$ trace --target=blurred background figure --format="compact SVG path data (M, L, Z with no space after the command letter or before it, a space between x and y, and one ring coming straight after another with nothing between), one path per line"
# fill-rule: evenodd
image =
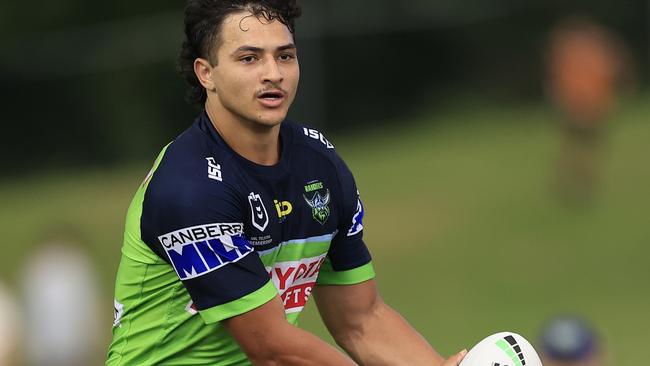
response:
M27 365L36 366L82 366L97 364L98 334L98 323L99 319L97 281L94 269L88 257L76 244L56 239L47 243L34 251L28 259L24 269L23 280L24 306L26 321L26 333L25 356Z
M605 366L604 350L596 333L583 319L575 316L566 315L552 318L545 325L542 331L540 343L542 344L538 348L542 361L545 366Z
M9 366L18 364L18 359L17 355L20 344L21 334L19 320L18 308L13 295L1 282L0 284L0 366Z
M551 32L548 53L548 71L547 90L553 102L559 111L563 131L561 152L557 175L557 189L562 198L571 202L581 203L590 200L596 188L601 160L604 126L616 106L617 98L629 70L625 48L621 40L610 30L590 19L586 18L570 18L559 23Z

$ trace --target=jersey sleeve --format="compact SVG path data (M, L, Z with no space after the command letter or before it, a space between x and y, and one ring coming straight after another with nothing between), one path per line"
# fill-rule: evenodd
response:
M163 160L161 165L153 176L144 196L141 224L142 239L149 247L172 267L187 290L200 315L206 323L214 323L247 312L269 301L277 295L277 291L263 265L244 235L243 216L235 188L223 182L213 180L178 166L171 157L168 161Z
M317 283L323 285L346 285L359 283L374 278L375 274L369 251L363 240L363 224L364 208L352 173L343 161L337 157L337 172L340 188L340 200L341 214L337 233L333 239L325 261L323 262Z

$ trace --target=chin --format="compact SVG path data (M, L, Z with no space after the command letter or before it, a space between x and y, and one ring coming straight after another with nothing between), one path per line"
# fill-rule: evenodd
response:
M257 116L252 120L257 124L269 127L273 127L279 125L286 117L286 111L281 112L271 113L264 113Z

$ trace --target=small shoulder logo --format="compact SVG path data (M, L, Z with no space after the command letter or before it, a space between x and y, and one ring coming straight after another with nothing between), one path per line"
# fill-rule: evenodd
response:
M263 202L259 194L251 192L248 197L249 204L251 209L251 213L252 223L254 227L261 231L264 231L268 224L269 220L267 212Z
M310 129L305 127L303 129L304 134L309 137L319 141L323 144L329 149L333 149L334 147L332 143L327 140L323 134L318 131L314 129Z
M312 211L312 217L323 226L329 217L330 213L329 203L330 201L330 193L328 188L323 196L317 191L323 188L323 182L313 182L308 184L304 187L306 193L315 192L310 199L303 193L303 197L306 203L311 207Z
M213 157L206 157L206 158L208 166L207 172L208 170L208 178L211 179L215 180L222 181L222 178L221 167L219 163L218 165Z

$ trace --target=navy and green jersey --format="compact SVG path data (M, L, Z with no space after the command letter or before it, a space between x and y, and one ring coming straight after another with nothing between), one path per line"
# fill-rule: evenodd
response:
M295 324L315 285L342 285L359 283L374 277L370 255L362 239L364 210L351 172L335 152L331 143L320 132L286 121L282 123L280 132L281 152L280 161L274 166L257 165L234 152L217 133L206 114L202 113L191 127L163 149L135 196L128 210L121 260L116 280L113 336L106 365L249 365L245 355L219 322L251 310L280 295L288 322Z

